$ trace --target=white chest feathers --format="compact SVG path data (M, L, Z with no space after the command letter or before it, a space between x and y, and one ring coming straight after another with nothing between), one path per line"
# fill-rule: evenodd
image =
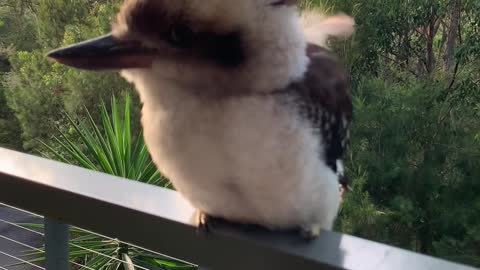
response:
M239 222L260 224L272 228L284 228L300 226L319 225L327 230L331 228L339 207L339 194L337 176L320 159L322 148L320 139L300 120L293 110L268 96L237 97L219 100L200 99L181 92L163 96L162 102L155 94L140 91L144 104L142 120L147 145L154 161L160 169L172 182L175 188L197 208L208 214Z

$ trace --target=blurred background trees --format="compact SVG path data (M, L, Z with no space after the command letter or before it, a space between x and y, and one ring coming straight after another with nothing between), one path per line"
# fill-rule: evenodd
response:
M306 0L301 3L304 8L321 8L328 13L342 12L355 16L358 32L349 40L332 40L331 46L341 57L350 71L355 110L355 115L351 148L348 154L348 172L353 181L354 190L343 205L337 224L337 230L424 253L473 265L480 266L480 130L480 4L478 0ZM85 118L85 106L96 120L101 120L100 100L108 100L114 94L121 99L132 88L116 74L100 74L76 71L50 62L43 56L51 49L103 34L109 31L110 23L118 8L121 0L0 0L0 146L35 153L45 150L39 140L55 146L54 137L59 131L69 132L69 124L63 112ZM139 102L135 98L133 108L134 128L138 129Z
M350 173L355 182L355 190L343 207L341 217L338 221L338 229L346 232L417 251L479 266L480 260L480 239L478 235L480 220L480 134L480 53L480 32L479 1L445 0L414 0L404 1L382 0L327 0L323 1L310 1L310 5L319 5L329 7L331 12L343 12L353 15L357 22L357 32L353 40L332 42L332 46L343 58L351 71L355 108L355 118L348 167Z
M82 114L85 106L99 121L99 100L109 100L114 93L121 98L131 87L122 79L118 75L109 73L97 74L81 72L53 63L45 58L45 54L52 49L103 34L109 31L110 23L118 8L118 1L35 0L0 0L0 21L4 22L0 27L0 45L4 53L0 54L0 64L4 58L5 66L2 75L2 86L0 96L5 96L5 101L20 123L24 150L31 152L37 151L39 146L38 140L49 141L55 133L56 128L64 126L65 122L63 111L73 114ZM134 115L138 115L139 106L135 106L136 110Z

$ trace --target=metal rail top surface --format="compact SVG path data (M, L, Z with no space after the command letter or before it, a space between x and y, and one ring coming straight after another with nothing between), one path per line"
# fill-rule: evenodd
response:
M248 228L230 224L216 223L209 234L199 233L193 225L194 209L176 192L136 182L25 154L0 148L0 202L27 210L115 238L215 270L273 269L277 270L310 269L387 270L421 269L444 270L473 270L474 268L419 254L382 244L339 233L323 231L317 240L306 241L291 233L275 233L252 227Z

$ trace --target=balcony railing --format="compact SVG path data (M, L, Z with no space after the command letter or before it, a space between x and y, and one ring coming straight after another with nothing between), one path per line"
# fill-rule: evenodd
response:
M115 238L213 270L263 270L267 269L284 270L302 269L309 270L341 270L393 270L416 269L449 270L473 270L474 268L419 254L382 244L335 232L323 231L318 239L311 241L304 241L294 234L266 232L260 229L242 227L230 224L216 223L209 234L199 233L192 223L194 209L176 192L87 170L57 162L0 148L0 202L46 216L46 226L45 233L48 270L65 270L68 253L68 228L66 224L71 224L104 235Z

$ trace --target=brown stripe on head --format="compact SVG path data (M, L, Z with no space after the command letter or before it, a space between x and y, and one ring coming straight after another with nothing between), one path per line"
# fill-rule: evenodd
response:
M175 9L171 7L176 5L170 5L168 10L165 8L164 1L138 0L126 0L123 5L117 17L117 20L113 27L113 32L121 34L127 31L131 33L132 32L150 36L157 33L162 32L162 28L166 30L169 26L169 22L172 18L172 14Z
M168 58L177 62L188 61L211 63L225 67L237 67L245 61L246 57L241 28L221 27L226 23L218 19L214 21L216 12L215 6L211 6L212 13L199 9L200 1L162 0L126 0L118 16L113 32L116 37L121 39L138 41L147 47L153 47L159 51L159 57L164 61Z
M126 0L119 13L116 22L113 26L113 32L115 36L122 37L126 35L134 39L140 39L149 41L155 43L166 38L174 27L179 26L186 26L195 32L208 32L212 34L231 34L231 32L238 29L237 23L231 23L226 16L220 17L219 14L224 14L222 6L213 1L209 8L200 8L202 1L180 0Z

